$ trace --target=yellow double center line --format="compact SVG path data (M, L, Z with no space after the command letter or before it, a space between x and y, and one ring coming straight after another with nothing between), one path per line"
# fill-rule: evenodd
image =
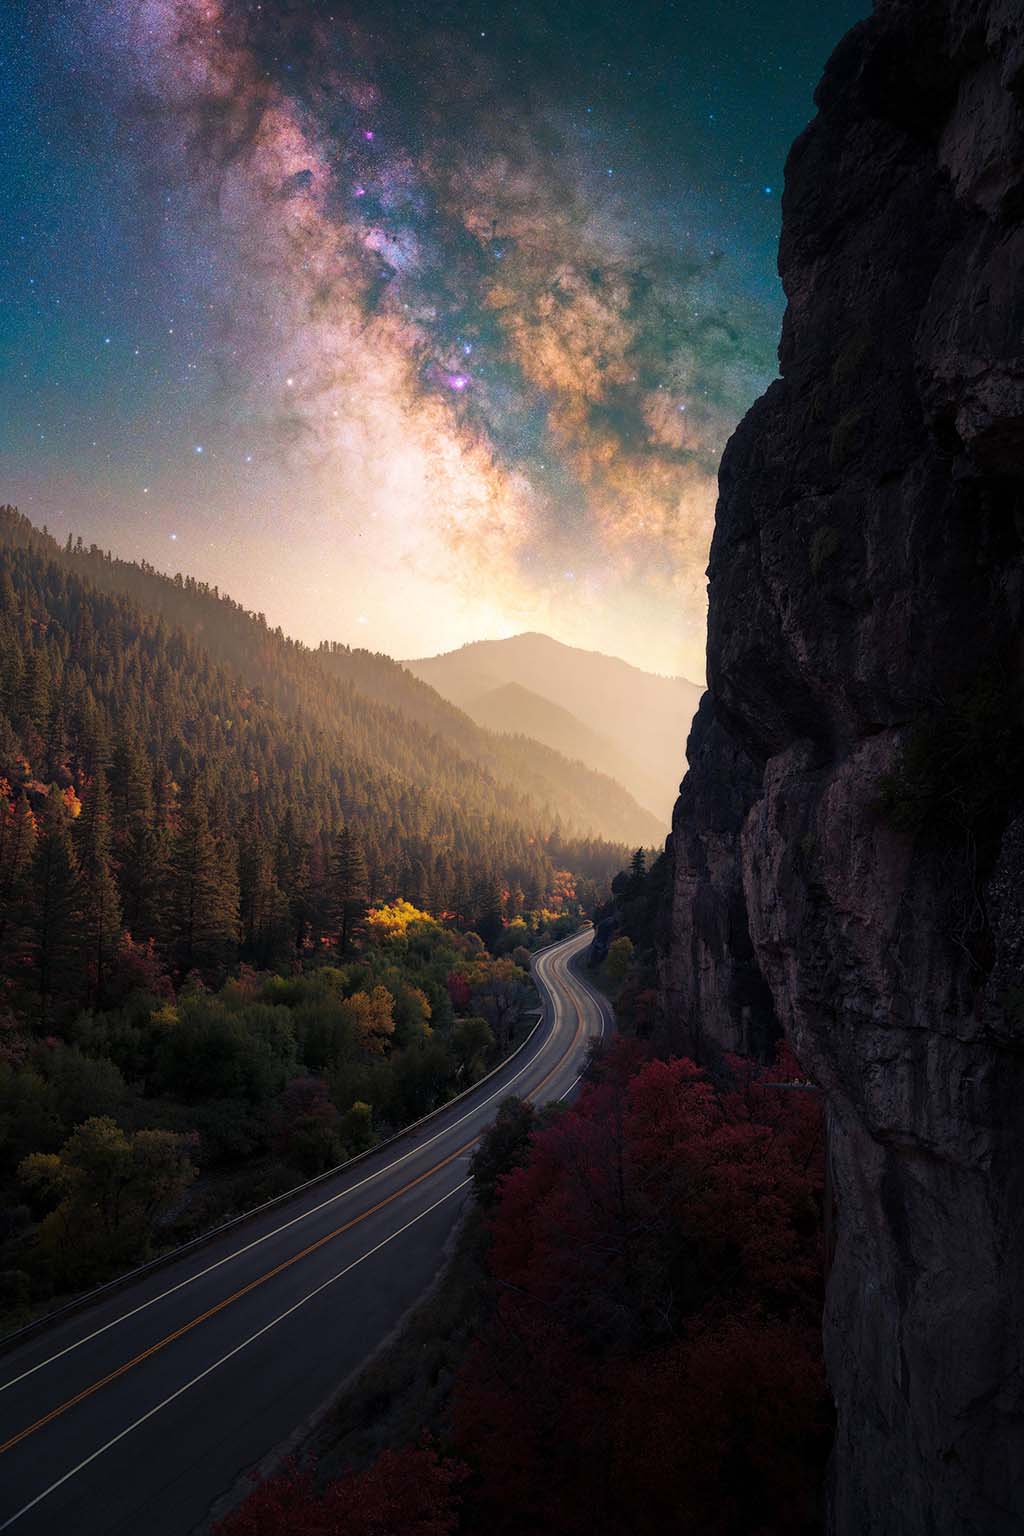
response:
M477 1136L384 1199L331 1231L248 1283L121 1365L10 1438L0 1446L1 1455L72 1408L234 1303L392 1203L456 1159L479 1140Z
M479 1141L482 1133L478 1134L391 1194L254 1279L64 1402L1 1444L0 1456L71 1409L245 1296L388 1206L460 1157ZM583 1025L583 1013L571 988L567 988L577 1016L577 1026L573 1040L552 1068L528 1096L537 1095L558 1071L577 1044Z

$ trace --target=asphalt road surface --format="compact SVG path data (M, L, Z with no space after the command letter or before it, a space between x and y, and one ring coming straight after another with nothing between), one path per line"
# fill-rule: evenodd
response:
M244 1479L247 1472L287 1440L373 1351L432 1280L468 1187L468 1164L480 1135L510 1092L542 1102L569 1096L577 1084L590 1037L610 1028L610 1006L570 969L570 960L591 941L586 931L534 958L534 973L545 1002L544 1019L527 1046L495 1075L426 1124L348 1170L216 1239L0 1356L0 1530L31 1536L189 1536Z

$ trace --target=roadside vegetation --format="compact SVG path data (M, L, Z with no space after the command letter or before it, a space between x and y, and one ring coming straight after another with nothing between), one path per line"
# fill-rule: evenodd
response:
M665 853L652 853L639 847L632 855L629 866L612 877L609 899L598 905L594 913L595 941L588 963L588 978L614 1002L619 1031L652 1041L665 1051L668 1043L661 1039L661 1022L658 1011L657 928L668 901L669 861Z
M551 753L532 771L526 750L488 736L392 661L332 645L311 652L212 588L51 538L9 507L0 507L0 1328L12 1326L55 1298L97 1282L360 1151L469 1086L514 1046L530 996L529 949L571 927L612 875L620 852L598 838L565 833L557 809L600 790Z
M179 989L136 990L118 1007L80 1012L57 1037L7 1024L0 1045L0 1177L3 1217L0 1275L5 1320L10 1327L51 1299L94 1283L355 1155L469 1087L515 1046L532 1024L528 1012L536 997L528 972L530 949L572 928L578 918L552 910L503 922L489 950L475 931L461 932L401 900L376 907L353 907L344 956L336 939L300 972L275 973L244 967L217 988L192 975Z
M800 1072L791 1057L767 1065L729 1057L709 1071L667 1052L664 1033L636 1003L649 988L653 933L643 920L665 871L637 859L616 883L623 921L606 930L604 978L627 1001L617 1039L592 1059L581 1095L571 1108L507 1100L473 1160L474 1195L451 1264L399 1337L344 1394L307 1457L261 1487L219 1527L218 1536L283 1536L296 1531L354 1536L521 1536L662 1536L666 1530L699 1530L703 1536L750 1536L754 1532L809 1536L821 1529L824 1470L833 1431L819 1340L824 1278L822 1118L815 1096L779 1089Z
M646 1047L622 1038L595 1070L575 1108L539 1112L510 1100L475 1161L478 1194L449 1273L398 1341L345 1396L322 1435L320 1461L289 1467L221 1523L218 1536L281 1536L293 1532L345 1532L347 1536L450 1533L653 1536L677 1529L741 1536L760 1530L810 1535L821 1527L821 1480L832 1434L820 1352L823 1257L820 1226L822 1136L819 1113L808 1095L774 1092L771 1084L793 1071L789 1063L769 1071L730 1062L728 1080L713 1084L690 1062L652 1059ZM386 1477L392 1492L385 1519L371 1493Z

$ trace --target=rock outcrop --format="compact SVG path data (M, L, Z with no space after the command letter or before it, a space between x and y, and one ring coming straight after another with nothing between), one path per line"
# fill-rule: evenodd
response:
M1024 1530L1024 209L1024 15L1019 0L880 0L874 17L854 29L832 57L817 96L818 115L790 152L779 262L788 300L780 351L781 376L741 423L724 456L710 569L709 688L689 740L689 769L673 821L674 892L662 978L668 1016L689 1048L766 1050L780 1029L827 1098L838 1229L825 1321L826 1355L839 1417L829 1505L835 1536L996 1536Z

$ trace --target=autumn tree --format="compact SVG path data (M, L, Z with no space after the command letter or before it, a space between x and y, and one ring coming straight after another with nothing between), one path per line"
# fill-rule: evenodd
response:
M527 977L511 959L500 959L487 965L472 987L472 1003L477 1012L485 1018L493 1031L500 1050L504 1052L508 1049L516 1026L530 995Z
M47 1211L36 1240L57 1278L64 1283L83 1283L113 1263L121 1262L145 1250L157 1215L174 1207L197 1172L191 1162L192 1139L165 1131L144 1129L128 1135L109 1116L87 1119L66 1141L58 1154L33 1153L24 1159L18 1172L28 1196Z
M622 1039L608 1052L578 1106L537 1127L528 1109L506 1104L473 1162L479 1197L489 1210L495 1316L459 1375L454 1406L455 1446L476 1468L468 1527L514 1536L526 1525L539 1536L584 1536L595 1528L655 1536L676 1525L722 1536L781 1530L807 1536L820 1529L822 1475L830 1439L830 1414L820 1353L822 1132L820 1107L811 1096L772 1091L776 1073L730 1061L722 1063L723 1081L715 1085L689 1060L645 1062L638 1042Z
M343 1006L352 1023L356 1038L363 1050L371 1054L382 1054L387 1050L395 1030L392 995L383 985L376 985L369 993L358 991L348 998Z
M254 1491L237 1509L214 1527L215 1536L331 1536L441 1536L453 1536L457 1530L461 1488L468 1477L468 1468L454 1459L442 1456L428 1440L420 1446L384 1451L368 1469L350 1472L319 1490L311 1467L302 1469L293 1464Z
M500 1103L495 1120L482 1137L470 1167L475 1193L481 1205L489 1209L498 1199L501 1180L515 1169L523 1166L528 1162L537 1121L536 1111L530 1101L510 1095Z

